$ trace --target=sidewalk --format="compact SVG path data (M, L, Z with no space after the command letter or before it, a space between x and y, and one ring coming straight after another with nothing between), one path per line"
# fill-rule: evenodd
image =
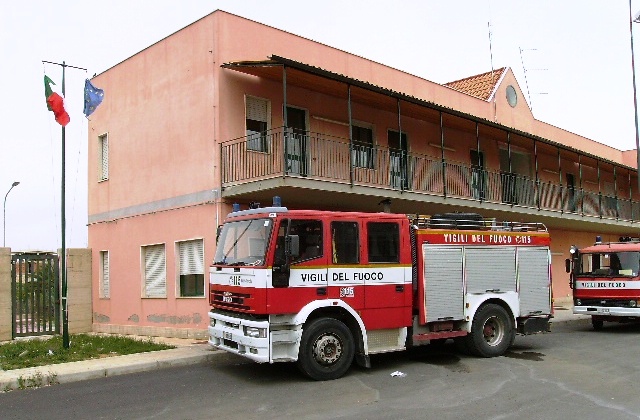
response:
M167 338L154 338L154 340L177 346L174 349L82 361L6 371L0 371L0 392L8 391L26 387L34 387L92 379L154 370L162 368L184 366L210 361L225 353L221 351L214 350L203 340ZM554 304L554 313L553 324L578 321L587 322L591 319L588 315L573 315L573 306L569 303Z
M27 387L35 387L86 380L132 373L136 373L170 367L186 366L212 360L216 357L226 353L214 350L203 340L168 338L154 337L154 340L176 346L175 349L165 350L81 361L5 371L0 370L0 392L4 392Z

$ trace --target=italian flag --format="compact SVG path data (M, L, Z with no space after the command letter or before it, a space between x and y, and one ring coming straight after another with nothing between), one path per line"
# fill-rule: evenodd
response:
M64 127L70 122L70 118L67 112L64 107L64 101L61 95L54 91L51 87L52 83L54 85L56 84L46 75L44 76L45 94L48 110L53 112L55 116L55 120Z

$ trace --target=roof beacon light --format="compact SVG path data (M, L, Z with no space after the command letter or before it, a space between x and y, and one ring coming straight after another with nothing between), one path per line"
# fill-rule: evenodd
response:
M601 244L602 242L602 237L600 236L596 236L596 238L595 243L597 244Z
M281 197L279 196L274 196L273 199L273 206L276 207L281 207L282 205Z
M240 204L238 203L233 203L232 208L232 212L236 212L240 211Z

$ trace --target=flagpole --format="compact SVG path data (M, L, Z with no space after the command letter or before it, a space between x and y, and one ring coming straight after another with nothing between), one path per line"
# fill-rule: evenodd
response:
M67 277L66 254L66 172L65 168L66 156L66 140L65 136L66 130L66 125L61 127L62 132L61 135L61 213L61 239L62 257L61 255L62 279L61 286L63 325L62 324L63 346L66 350L70 347L69 343L68 322L67 289ZM62 95L65 99L65 71L66 65L64 60L62 66Z
M61 276L61 293L62 315L62 325L63 347L67 350L69 347L68 316L67 295L67 277L66 254L66 206L65 197L66 193L65 182L65 155L65 127L63 124L61 138L61 152L62 156L61 161L61 244L62 254L60 258ZM65 71L66 67L78 69L87 71L86 69L68 65L63 60L62 64L48 61L43 61L43 63L58 65L62 67L62 96L65 97Z

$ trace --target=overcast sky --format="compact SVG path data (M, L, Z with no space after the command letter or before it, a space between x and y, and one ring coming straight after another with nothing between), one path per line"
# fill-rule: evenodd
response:
M6 198L6 245L14 250L54 250L61 245L60 219L61 209L61 129L45 106L43 79L45 73L60 85L62 77L61 67L42 63L43 59L88 69L66 69L66 106L72 119L66 130L66 183L67 247L87 246L87 122L82 113L83 79L99 73L217 9L221 9L367 58L441 84L504 66L511 67L537 119L622 150L635 149L635 133L628 0L597 1L593 0L449 0L396 0L246 1L182 0L38 1L5 1L0 11L0 78L5 86L0 104L1 141L0 164L0 194L3 198L15 180L21 182ZM640 24L635 25L636 45L640 45ZM633 0L632 12L640 11L640 0Z

